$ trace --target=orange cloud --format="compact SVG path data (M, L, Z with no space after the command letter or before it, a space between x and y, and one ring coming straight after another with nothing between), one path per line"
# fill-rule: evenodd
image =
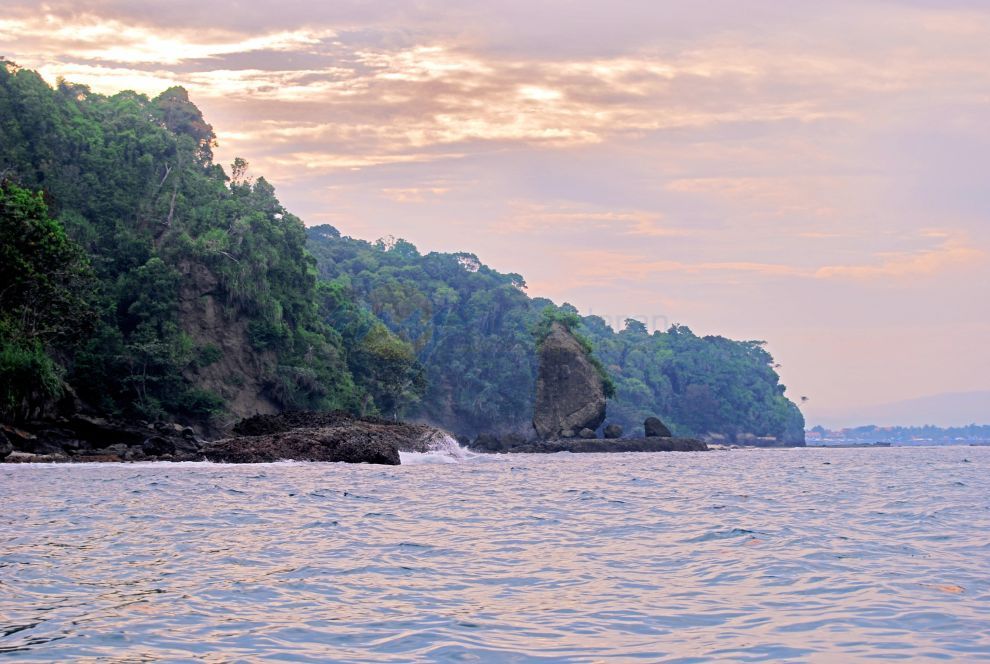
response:
M950 269L963 268L983 261L986 257L986 251L970 246L957 239L949 239L937 247L912 254L894 254L884 258L878 265L838 265L821 267L813 273L815 277L824 279L835 278L860 279L891 278L901 278L919 276L930 276Z

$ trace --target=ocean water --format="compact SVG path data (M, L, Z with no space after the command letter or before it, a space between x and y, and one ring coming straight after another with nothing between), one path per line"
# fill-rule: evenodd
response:
M990 448L936 448L747 450L663 454L474 456L450 450L405 457L402 467L293 463L238 466L208 464L0 465L0 659L43 661L91 660L308 661L777 661L990 660Z

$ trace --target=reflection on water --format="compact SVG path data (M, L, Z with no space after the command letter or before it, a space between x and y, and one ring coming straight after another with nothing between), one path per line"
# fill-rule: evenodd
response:
M220 660L278 657L292 661L526 660L540 659L769 660L984 659L990 654L990 448L900 449L764 450L677 454L466 457L461 463L388 467L333 464L0 466L0 655L47 661L94 657L118 660L201 658Z

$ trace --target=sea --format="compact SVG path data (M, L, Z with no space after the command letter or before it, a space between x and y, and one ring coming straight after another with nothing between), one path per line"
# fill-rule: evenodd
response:
M254 465L195 463L39 465L0 465L0 661L381 662L765 662L990 661L990 447L735 449L702 453L505 455L474 455L455 447L425 454L404 454L401 467L291 462Z

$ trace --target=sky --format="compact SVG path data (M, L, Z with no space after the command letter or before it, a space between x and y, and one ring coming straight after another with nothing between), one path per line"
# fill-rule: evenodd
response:
M174 84L184 85L216 130L222 164L240 156L275 185L282 203L310 225L331 223L347 235L371 240L390 235L407 239L424 251L469 251L499 271L523 274L531 295L566 301L619 327L632 316L655 328L684 323L697 333L767 341L792 400L808 397L802 408L810 424L851 425L847 413L869 416L869 406L941 393L990 390L990 2L971 0L833 0L829 2L612 0L298 2L174 0L168 3L80 0L41 3L7 0L0 21L0 54L55 81L59 76L106 93L130 88L153 95Z

